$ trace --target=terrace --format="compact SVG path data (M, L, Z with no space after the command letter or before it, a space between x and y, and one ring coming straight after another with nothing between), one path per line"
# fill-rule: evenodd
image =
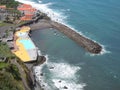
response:
M11 51L23 61L26 62L35 61L37 58L37 49L35 45L31 39L30 38L28 34L29 34L30 28L28 27L22 27L20 30L15 33L14 40L14 50Z

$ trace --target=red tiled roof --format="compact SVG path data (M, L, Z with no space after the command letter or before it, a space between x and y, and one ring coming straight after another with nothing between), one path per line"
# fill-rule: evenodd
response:
M22 17L21 16L21 20L25 21L30 20L32 20L33 14L28 14L26 15Z
M32 14L27 14L24 16L35 16Z
M18 10L22 11L25 10L32 12L36 11L37 10L30 5L26 4L22 4L22 5L18 7Z
M6 9L6 5L1 5L0 8L5 9Z
M28 21L33 19L31 18L29 18L24 16L23 18L22 16L20 20L23 21Z
M26 4L24 4L20 5L17 9L20 11L24 11L25 16L21 17L21 20L25 20L24 21L28 20L32 20L32 18L34 14L34 12L37 10L30 5Z
M24 8L32 8L32 6L28 4L23 4L19 7Z
M33 12L37 10L35 8L31 8L27 10L31 12Z
M37 10L33 8L18 8L19 11L24 11L35 12Z
M32 6L28 4L22 4L22 6L27 8L31 8Z

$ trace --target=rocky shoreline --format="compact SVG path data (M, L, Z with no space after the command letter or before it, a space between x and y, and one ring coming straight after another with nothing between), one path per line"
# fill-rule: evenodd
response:
M42 20L40 20L36 23L30 24L31 30L38 30L48 28L53 28L59 31L67 36L78 44L86 50L91 53L95 54L99 54L102 50L102 46L101 46L97 43L87 38L82 35L81 35L70 28L60 23L52 21L53 20L40 19Z

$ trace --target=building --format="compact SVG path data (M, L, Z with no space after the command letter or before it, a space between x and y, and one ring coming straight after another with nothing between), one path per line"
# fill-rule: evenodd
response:
M19 10L22 14L21 20L24 21L32 20L32 19L35 15L37 11L37 10L30 5L28 4L22 4L18 6L17 10Z
M30 20L35 16L31 14L28 14L22 17L21 18L22 21L29 21Z
M0 5L0 10L5 10L6 9L6 5Z
M0 21L4 21L5 20L6 10L6 5L0 5Z

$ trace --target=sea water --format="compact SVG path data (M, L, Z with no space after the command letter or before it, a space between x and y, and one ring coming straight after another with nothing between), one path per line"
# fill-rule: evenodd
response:
M104 48L103 53L99 55L94 55L87 52L73 41L68 38L61 33L53 29L53 30L48 29L44 30L39 30L35 31L32 33L32 37L37 46L39 47L43 55L46 55L47 59L46 63L44 65L36 67L36 68L38 75L37 79L42 79L43 86L47 89L45 90L64 90L64 87L66 87L70 90L120 90L120 47L119 49L120 43L120 4L119 0L17 0L28 4L29 4L47 14L53 20L59 22L68 26L72 28L77 32L101 44ZM40 76L40 72L43 72L43 76Z

